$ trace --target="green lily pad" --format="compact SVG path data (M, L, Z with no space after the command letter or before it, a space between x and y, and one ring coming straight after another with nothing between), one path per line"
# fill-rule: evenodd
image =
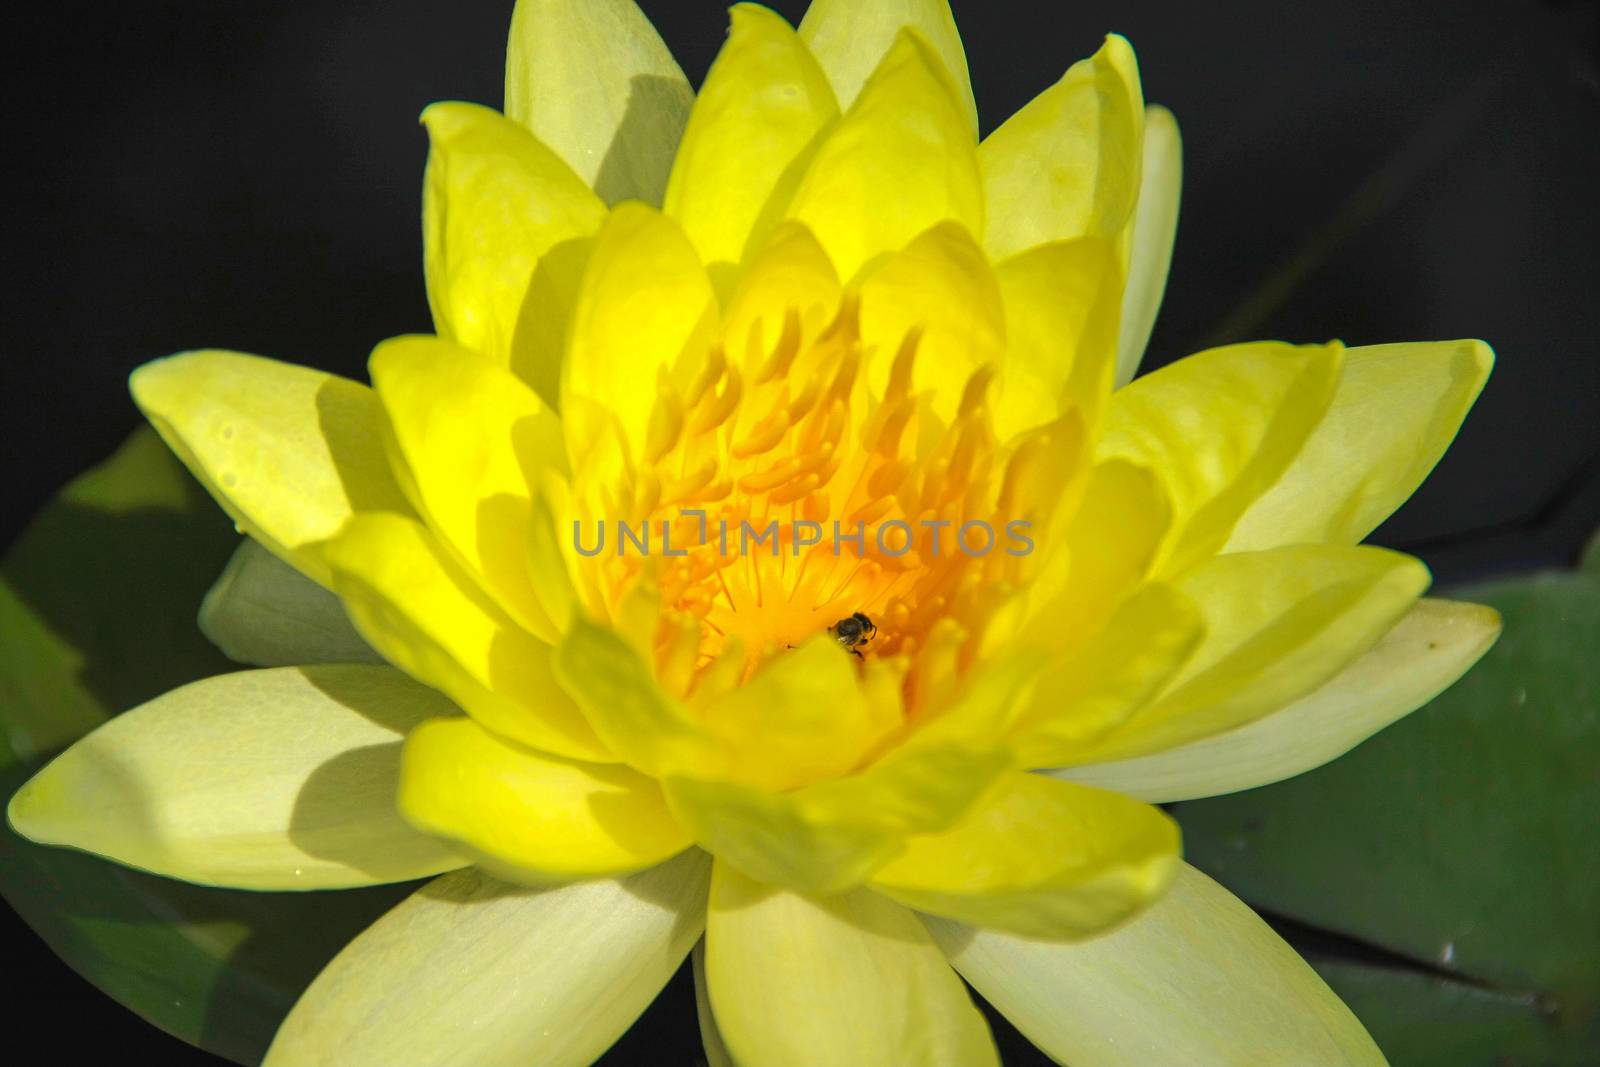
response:
M71 482L31 524L0 565L0 761L0 794L7 798L47 759L107 718L179 684L237 668L212 648L194 625L197 605L239 541L231 525L150 430L140 430L106 463ZM128 870L89 855L33 845L6 828L0 831L0 893L69 965L105 992L169 1033L239 1063L258 1063L281 1017L324 964L364 926L411 890L410 885L344 892L261 894L201 888Z
M1372 1032L1395 1067L1434 1065L1449 1067L1591 1067L1593 1051L1566 1037L1554 1020L1554 1006L1533 995L1496 990L1417 971L1345 961L1312 960L1321 974Z
M1344 969L1325 972L1374 1009L1365 1019L1396 1064L1533 1064L1590 1062L1600 1041L1600 888L1600 645L1600 559L1592 549L1581 572L1540 574L1453 591L1452 596L1493 605L1504 615L1505 633L1483 662L1443 696L1335 762L1299 778L1252 791L1177 806L1189 858L1259 908L1403 957L1461 989ZM1434 1051L1430 1034L1453 1013L1471 1015L1478 1059Z

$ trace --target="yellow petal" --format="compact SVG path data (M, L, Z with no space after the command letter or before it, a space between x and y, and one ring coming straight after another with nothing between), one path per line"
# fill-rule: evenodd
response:
M650 667L626 641L612 630L578 618L555 651L553 667L564 688L585 713L594 730L622 761L654 777L687 767L703 767L715 774L725 770L707 730L660 688Z
M552 676L552 648L518 628L481 593L421 524L398 516L375 514L358 516L320 550L332 569L334 586L362 635L390 661L412 676L443 691L488 729L534 748L575 759L606 761L613 759Z
M572 316L595 242L593 237L572 239L553 246L538 261L528 285L517 319L509 365L514 374L529 385L551 410L559 410L561 373Z
M1091 788L1058 789L1067 783L1039 775L1017 773L1006 777L948 831L909 838L904 851L875 872L869 886L912 908L989 929L998 929L1025 936L1059 940L1094 936L1146 907L1166 889L1179 865L1179 832L1175 823L1158 809L1114 793Z
M408 880L458 868L466 863L452 848L409 827L394 810L402 737L418 722L455 711L445 699L387 666L330 665L243 672L213 677L176 689L107 722L69 748L14 795L7 813L14 829L34 841L77 848L168 877L204 884L270 891L339 888Z
M392 338L375 349L369 365L373 383L385 408L398 456L417 492L417 505L432 529L490 595L516 622L547 643L556 640L559 628L544 607L529 570L528 547L534 536L530 481L566 464L560 421L528 387L509 372L474 353L430 336Z
M912 379L914 391L932 390L932 409L946 422L953 420L971 375L984 364L1000 364L1005 357L1006 307L987 257L967 230L951 222L933 227L873 268L861 283L860 321L862 341L880 354L868 367L869 380L877 396L883 396L893 370L893 355L911 330L920 331Z
M755 883L719 860L714 866L706 934L706 979L717 1024L735 1060L746 1067L855 1067L874 1063L901 1067L975 1067L1000 1063L985 1021L923 927L909 911L867 890L830 898L807 897Z
M1068 651L1104 626L1119 603L1137 588L1150 574L1172 524L1171 508L1159 481L1151 471L1119 458L1096 463L1089 473L1081 501L1061 536L1044 539L1039 550L1055 569L1065 567L1066 575L1037 581L1014 601L1015 629L998 631L988 649L1000 648L1000 642L1020 640ZM1065 563L1051 559L1059 554Z
M868 874L897 851L906 833L868 815L856 818L808 799L809 789L790 793L774 793L721 780L699 780L673 775L662 782L672 809L702 847L764 881L805 891L830 893L863 883Z
M1339 375L1342 345L1296 347L1271 341L1216 348L1178 361L1117 390L1108 405L1097 452L1102 458L1121 457L1160 473L1177 521L1165 550L1164 573L1175 573L1220 549L1240 515L1285 471L1326 411Z
M1301 774L1337 757L1386 726L1432 699L1468 670L1493 643L1500 631L1500 617L1492 609L1472 604L1423 599L1373 649L1312 692L1288 706L1235 729L1149 755L1121 761L1083 765L1054 772L1059 776L1158 803L1213 796L1261 786Z
M1164 293L1178 225L1182 172L1182 148L1177 124L1170 111L1160 106L1151 106L1145 112L1140 190L1134 221L1127 285L1123 297L1115 383L1119 388L1133 379L1145 352Z
M801 223L786 221L774 228L740 271L723 316L723 341L729 353L745 357L744 367L764 367L783 330L790 309L814 337L835 313L843 290L833 264L813 234ZM752 331L759 329L759 334L752 342Z
M935 654L943 657L948 642L950 671L937 667L919 680L927 691L918 695L918 719L909 725L897 749L881 760L891 770L900 760L908 760L913 768L921 753L936 754L949 744L968 744L995 756L1001 755L995 738L1004 736L1050 654L1037 648L1015 647L978 656L963 676L954 674L954 663L965 637L952 623L947 634L937 631L929 638ZM933 832L951 824L952 818L942 816L936 819L918 818L905 824L913 832ZM1001 747L1010 752L1008 741ZM985 783L993 779L985 772Z
M610 215L590 255L574 314L563 367L562 411L569 412L569 397L591 401L615 417L636 451L641 451L661 373L673 377L687 348L697 351L707 342L716 317L716 297L692 245L673 220L642 204L624 204Z
M609 205L632 198L659 205L694 95L678 64L647 18L631 0L518 0L512 16L506 67L505 113L558 153Z
M729 754L731 776L743 783L779 791L846 774L860 764L871 749L903 725L899 691L891 682L877 692L860 683L853 658L843 653L833 636L824 633L765 666L753 679L694 709Z
M398 801L400 812L421 831L460 843L500 876L522 884L546 884L625 873L652 866L689 847L689 838L668 811L657 783L621 765L586 764L543 755L499 739L467 718L429 720L412 731L405 744Z
M942 830L960 816L1009 765L1006 752L961 740L904 746L858 774L779 794L733 783L671 776L663 783L674 811L707 850L764 882L810 892L835 892L857 885L896 851L908 833Z
M1306 963L1244 904L1193 868L1183 867L1170 891L1140 917L1107 935L1079 944L1046 943L929 918L926 926L958 971L1026 1037L1055 1060L1078 1067L1150 1067L1159 1063L1189 1067L1232 1067L1241 1063L1294 1064L1298 1067L1384 1067L1385 1060L1359 1022Z
M526 543L527 567L535 594L546 616L551 619L558 633L565 633L578 609L578 575L575 543L566 533L558 516L570 515L570 480L559 472L546 470L533 489L530 505L529 535Z
M353 512L388 510L410 515L411 509L391 475L381 443L382 414L376 395L364 385L314 370L249 355L219 351L190 352L143 365L129 379L134 399L172 449L245 532L321 585L329 584L327 566L305 547L335 534Z
M940 61L924 38L907 30L899 36L844 117L824 136L791 199L785 214L807 224L832 258L842 278L849 280L874 256L899 249L938 223L952 219L974 235L982 233L983 203L972 129L958 108Z
M625 879L593 881L544 890L517 888L470 869L436 880L403 901L347 946L306 990L277 1033L263 1067L393 1067L404 1064L469 1064L473 1067L587 1067L621 1036L673 975L703 930L710 861L703 853L693 852Z
M1017 763L1028 768L1055 766L1072 760L1076 754L1128 720L1162 693L1181 671L1203 638L1204 626L1198 607L1182 593L1162 585L1149 585L1122 603L1100 631L1065 655L1056 655L1037 681L1029 699L1012 727Z
M743 2L732 7L730 36L713 64L691 112L666 191L665 211L682 225L707 263L741 261L752 229L779 180L824 125L839 113L825 74L784 18L763 7Z
M1348 349L1329 410L1283 476L1243 514L1226 547L1231 552L1302 542L1358 543L1413 493L1443 455L1485 383L1493 363L1493 352L1481 341L1381 345Z
M1387 550L1363 546L1295 546L1272 550L1215 557L1173 584L1200 607L1206 635L1166 692L1116 731L1080 755L1073 763L1099 762L1155 752L1233 728L1281 708L1317 688L1368 651L1407 613L1430 582L1427 570L1419 561Z
M1113 245L1100 237L1047 243L1010 257L994 269L1005 306L1007 349L993 411L995 430L1002 439L1054 417L1069 405L1075 405L1092 422L1109 390L1117 325L1120 272Z
M800 25L798 34L824 69L842 106L849 106L858 97L879 59L891 50L901 29L909 27L919 32L929 43L954 87L961 110L975 135L978 125L978 113L971 85L965 51L947 0L812 0Z
M987 210L986 248L997 260L1049 241L1096 235L1116 244L1124 258L1139 186L1143 104L1137 65L1131 46L1120 36L1110 35L1097 54L1072 66L1057 84L1031 101L985 139L978 150Z
M269 667L324 663L383 663L382 658L357 634L337 596L307 578L250 539L243 540L202 602L198 620L201 631L229 658L241 663Z
M504 366L509 362L519 311L538 260L554 245L595 232L605 215L605 206L563 160L521 126L490 109L469 103L448 102L431 105L421 116L432 140L423 197L424 265L436 332Z

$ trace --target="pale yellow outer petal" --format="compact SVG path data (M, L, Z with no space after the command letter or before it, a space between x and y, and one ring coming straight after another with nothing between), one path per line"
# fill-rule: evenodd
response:
M605 206L564 161L521 126L490 109L468 103L450 102L431 105L421 116L432 140L423 195L424 267L436 332L504 366L509 363L519 312L536 264L554 245L593 233L604 218Z
M636 453L641 452L662 374L674 379L686 350L698 352L708 342L717 320L716 296L692 244L673 220L646 205L631 203L615 209L601 230L591 253L574 312L562 374L562 408L574 457L593 443L572 417L575 400L588 401L613 416Z
M1493 364L1493 351L1479 340L1369 346L1349 349L1328 411L1284 475L1243 514L1226 547L1231 552L1299 542L1358 543L1414 492L1446 451L1486 381Z
M399 810L419 830L460 843L499 876L518 883L538 885L626 873L655 865L690 846L690 838L668 811L657 782L621 765L588 764L544 755L495 737L470 719L459 717L423 722L406 739L398 797Z
M960 973L1031 1041L1058 1062L1078 1067L1239 1067L1243 1064L1294 1065L1298 1067L1383 1067L1385 1060L1361 1025L1314 971L1244 904L1193 868L1183 867L1170 891L1146 912L1114 932L1081 944L1046 943L973 928L930 916L924 922Z
M1233 728L1281 708L1317 688L1367 652L1410 610L1431 580L1425 566L1411 557L1369 546L1292 546L1268 551L1219 556L1193 569L1173 584L1200 608L1205 636L1165 693L1105 738L1079 754L1074 763L1100 762L1156 752Z
M408 880L458 868L467 862L450 847L411 828L394 809L402 739L410 728L428 718L454 712L448 701L389 667L365 665L329 665L234 673L191 683L114 718L73 745L16 793L7 812L12 826L32 840L95 852L122 864L201 884L270 891L339 888Z
M353 512L388 510L410 515L411 509L391 475L381 442L382 412L375 393L356 382L292 364L226 351L197 351L147 363L134 372L129 382L135 401L171 448L245 532L321 585L330 582L326 563L305 548L336 533Z
M1000 1063L986 1024L955 973L912 913L869 890L827 898L808 897L761 885L718 861L714 868L706 935L706 978L716 1022L730 1052L741 1067L860 1067L870 1064L922 1067L981 1067Z
M1150 106L1145 113L1140 191L1135 215L1127 283L1123 296L1115 382L1118 388L1132 380L1145 353L1165 291L1178 224L1182 174L1182 147L1177 124L1171 112L1161 106Z
M253 541L245 538L203 600L198 619L200 629L229 659L256 666L270 667L325 663L383 663L382 657L365 642L355 630L337 596L309 579Z
M696 99L667 187L664 210L681 224L707 263L740 263L755 224L782 177L823 126L838 115L838 107L823 71L782 16L756 4L743 3L733 6L731 32Z
M1097 54L1072 66L1059 82L1026 105L986 138L977 150L987 208L986 246L993 257L1004 258L1048 241L1094 235L1116 243L1124 264L1139 189L1143 104L1137 63L1131 46L1120 36L1110 35Z
M1369 652L1309 694L1286 707L1233 730L1148 755L1127 760L1078 766L1051 772L1059 776L1158 803L1213 796L1256 787L1292 777L1330 761L1394 721L1426 703L1468 670L1492 644L1500 631L1500 618L1493 609L1473 604L1427 599L1421 601Z
M1166 889L1179 865L1180 835L1176 824L1158 809L1115 793L1092 788L1058 789L1066 783L1040 775L1017 773L1006 776L952 827L938 834L910 836L903 851L875 872L868 885L907 906L988 929L1057 940L1093 937L1146 907Z
M695 94L662 39L632 0L518 0L512 16L506 66L505 112L557 152L609 205L632 198L659 205Z
M1227 540L1238 517L1284 473L1327 410L1338 379L1343 346L1292 346L1274 341L1229 346L1195 354L1143 377L1111 395L1096 450L1101 458L1121 457L1157 473L1173 506L1174 522L1159 570L1172 574L1217 552Z
M587 1067L621 1036L675 972L703 931L710 861L703 853L691 852L653 869L619 880L592 881L541 890L513 887L472 869L437 879L394 908L343 950L307 989L279 1030L263 1067L394 1067L425 1064L434 1067Z
M705 942L703 937L696 945L692 953L692 970L695 986L697 1016L707 1067L736 1067L718 1028L711 1006L705 968Z
M319 549L330 564L336 589L361 634L390 661L414 677L443 691L486 728L531 747L571 758L605 762L613 758L554 679L551 647L522 630L486 599L421 523L397 516L373 514L358 517Z
M879 60L891 49L899 32L906 26L916 30L929 42L955 87L961 108L974 134L978 128L978 112L971 85L965 51L947 0L812 0L799 26L799 36L824 68L843 107L853 103Z
M529 546L535 536L531 486L546 473L566 465L561 422L530 389L507 370L474 353L432 336L407 336L386 341L375 349L368 367L388 417L397 468L404 468L416 493L415 503L434 531L496 603L524 628L548 643L558 638L560 624L546 609L529 568Z
M876 255L901 249L915 237L943 220L953 220L975 236L983 233L983 196L972 130L960 111L939 60L923 37L906 30L897 39L846 114L825 134L783 213L808 225L832 258L841 278L848 281Z

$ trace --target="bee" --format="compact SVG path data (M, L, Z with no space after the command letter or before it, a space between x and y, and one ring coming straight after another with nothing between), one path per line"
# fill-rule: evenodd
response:
M865 613L858 611L829 627L829 631L842 647L858 658L865 659L860 650L878 634L875 625Z

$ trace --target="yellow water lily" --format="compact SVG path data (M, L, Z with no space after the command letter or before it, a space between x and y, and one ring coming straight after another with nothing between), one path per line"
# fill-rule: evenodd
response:
M1116 36L981 141L962 46L945 0L816 0L797 30L768 9L744 3L698 95L632 0L519 0L512 22L504 114L466 102L429 107L423 262L436 333L379 344L367 385L252 355L195 351L143 366L131 382L139 407L249 538L205 602L202 628L246 670L193 683L114 719L71 747L14 796L8 816L22 834L193 883L272 891L341 888L437 876L350 944L309 988L277 1033L268 1065L588 1064L609 1047L692 953L708 1059L748 1067L995 1064L998 1055L963 978L1052 1058L1071 1065L1375 1064L1383 1057L1346 1007L1248 908L1181 860L1178 830L1155 803L1249 789L1317 766L1434 696L1481 656L1499 628L1488 608L1421 598L1430 578L1418 560L1358 543L1417 487L1445 450L1488 375L1492 354L1480 341L1379 345L1248 343L1202 352L1133 381L1163 290L1177 216L1181 151L1172 115L1144 104L1132 48Z

